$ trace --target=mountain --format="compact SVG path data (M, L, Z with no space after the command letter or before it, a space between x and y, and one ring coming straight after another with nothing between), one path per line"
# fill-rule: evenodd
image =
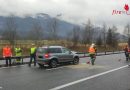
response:
M49 36L49 32L51 29L51 28L50 24L54 21L54 17L49 16L48 14L42 13L38 13L38 14L31 16L32 15L28 16L30 15L23 17L21 17L15 16L14 19L17 25L19 34L22 38L23 37L27 36L29 31L32 27L33 23L37 21L38 22L40 23L44 31L44 38L48 37ZM56 19L58 34L58 36L62 38L67 37L69 36L67 35L71 35L70 32L72 32L73 28L74 28L75 24L69 23L69 22L58 19ZM92 37L96 40L100 35L103 39L102 31L101 27L94 26L96 27L92 28L94 29L94 37ZM4 30L5 23L8 17L0 16L0 32L2 32L3 28ZM118 36L122 41L127 39L126 38L125 36L118 33ZM81 35L83 28L82 26L80 29L80 31L79 35L82 36L82 33ZM0 39L1 37L1 33L0 34Z
M19 34L22 36L24 35L25 36L27 32L31 29L34 22L36 21L40 23L44 31L44 32L46 36L49 31L50 31L51 27L49 26L54 19L54 18L50 16L47 14L41 13L39 13L33 16L17 17L15 15L14 19L17 25ZM69 22L57 19L56 19L58 34L59 36L64 37L66 36L68 32L72 31L73 29L74 24L69 23ZM0 31L3 30L3 29L5 25L5 23L8 17L0 16Z

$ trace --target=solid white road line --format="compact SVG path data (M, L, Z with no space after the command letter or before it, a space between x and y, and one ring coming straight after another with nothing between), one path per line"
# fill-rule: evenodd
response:
M3 87L0 87L1 90Z
M56 88L48 89L51 90L58 90L72 85L85 81L87 81L87 80L95 78L106 74L109 73L122 69L126 67L128 67L128 65L127 65L114 69L101 73L87 77L82 79L71 82L60 86L54 87Z

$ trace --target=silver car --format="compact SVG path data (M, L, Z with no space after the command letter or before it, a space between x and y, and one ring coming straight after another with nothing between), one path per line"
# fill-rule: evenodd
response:
M73 53L68 49L64 47L60 46L47 46L43 47L39 47L37 50L36 55L36 59L39 66L42 67L45 65L49 65L52 69L53 68L57 67L57 64L67 62L71 62L76 65L77 64L79 63L79 56L77 54Z

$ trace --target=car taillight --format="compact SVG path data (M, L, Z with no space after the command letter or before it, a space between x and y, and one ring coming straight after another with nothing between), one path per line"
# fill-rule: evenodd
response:
M49 58L51 56L49 54L45 54L44 56L45 58Z

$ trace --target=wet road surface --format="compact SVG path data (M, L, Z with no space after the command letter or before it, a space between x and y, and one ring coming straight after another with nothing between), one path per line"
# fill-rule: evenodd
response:
M28 67L28 65L15 66L4 68L6 67L0 68L0 90L130 90L130 82L129 84L130 78L130 69L127 65L129 64L125 60L124 54L113 54L115 55L97 56L96 61L94 66L90 65L91 64L86 64L87 61L89 61L89 57L80 59L80 64L78 65L73 65L69 64L65 65L60 65L59 67L51 69L50 68L46 68L40 69L37 64L36 68L32 65L31 67Z

